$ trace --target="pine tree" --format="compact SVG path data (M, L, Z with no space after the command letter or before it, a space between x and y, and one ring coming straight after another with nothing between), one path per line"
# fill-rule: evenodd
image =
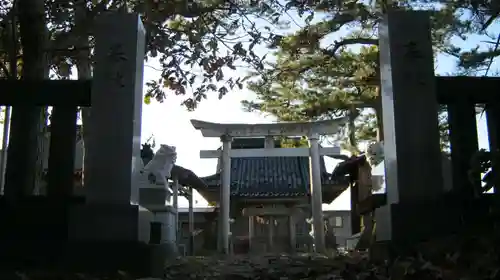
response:
M294 34L282 37L276 45L276 61L268 64L265 71L253 73L247 87L256 93L257 101L244 101L243 106L250 111L254 110L271 114L279 120L312 120L325 119L352 114L355 137L346 137L343 144L346 148L358 145L351 140L370 141L376 140L377 130L382 131L379 67L377 30L383 14L388 9L388 5L379 1L373 3L352 0L343 2L341 6L331 2L309 2L302 4L294 2L295 8L309 15L305 20L306 26ZM467 4L449 3L440 6L438 1L393 1L390 9L434 9L432 37L436 52L461 53L450 41L453 36L463 36L472 32L481 33L469 18L457 13ZM442 112L439 117L442 135L442 147L447 148L447 126L445 120L445 116ZM310 23L316 13L322 17L317 23ZM364 110L370 107L374 110ZM464 56L463 52L457 56Z

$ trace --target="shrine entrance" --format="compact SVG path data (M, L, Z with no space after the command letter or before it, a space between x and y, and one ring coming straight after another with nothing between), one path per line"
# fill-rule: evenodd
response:
M282 242L275 242L276 238L275 230L281 229L275 216L286 217L289 232L287 240L288 248L293 248L295 244L295 229L294 212L297 207L286 207L282 200L291 199L294 203L304 199L312 219L312 224L314 228L314 242L316 252L326 252L322 214L322 182L325 178L322 155L340 155L340 147L334 147L324 148L319 145L319 135L333 135L339 132L341 126L347 122L346 117L333 120L312 122L291 122L256 124L222 124L212 123L196 120L191 120L194 128L200 130L204 137L220 137L223 144L222 150L200 151L200 158L218 158L220 165L220 203L219 244L218 248L222 253L231 254L230 245L240 233L241 226L234 225L231 230L231 197L241 194L240 198L248 201L243 212L243 218L248 218L249 248L255 248L252 243L255 233L255 218L248 217L263 217L261 225L269 225L266 229L268 242L259 242L258 244L269 244L264 251L272 250ZM257 177L260 171L254 173L246 171L238 172L249 175L254 174L254 178L239 178L242 180L233 180L237 173L231 174L238 164L251 166L250 162L257 164L257 169L273 171L272 179L260 182ZM296 137L306 136L310 147L298 148L275 148L275 137ZM262 138L265 142L262 148L234 149L232 145L234 138ZM285 179L281 178L279 174L290 173L291 168L298 168L293 173L308 174L299 180ZM232 167L232 161L243 158L250 159L247 163L235 162L236 166ZM259 209L256 199L263 199L266 207ZM264 237L262 231L256 237L256 241ZM244 191L258 187L255 192ZM275 158L273 162L264 160L269 158ZM285 166L277 164L286 161ZM247 185L246 182L255 182Z
M275 216L253 216L249 217L250 223L254 224L253 232L249 232L249 235L253 237L250 241L251 245L249 249L249 253L255 252L273 253L286 252L295 249L291 247L296 244L289 244L290 239L290 235L287 229L288 227L288 221L287 217Z
M297 246L296 233L296 217L301 214L299 209L294 207L287 208L279 204L276 204L265 207L248 207L243 210L243 214L248 217L249 253L269 253L294 252Z

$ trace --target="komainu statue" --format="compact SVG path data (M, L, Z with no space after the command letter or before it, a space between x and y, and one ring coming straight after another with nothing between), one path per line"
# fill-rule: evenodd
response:
M171 171L176 161L177 155L176 151L176 147L162 144L161 143L160 147L153 157L146 165L143 170L144 173L147 173L151 183L160 182L167 183L167 179L171 177Z

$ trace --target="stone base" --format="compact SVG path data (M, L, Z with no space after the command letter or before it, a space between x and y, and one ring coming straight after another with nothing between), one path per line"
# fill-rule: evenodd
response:
M399 248L405 244L411 245L421 241L426 241L433 238L455 234L466 230L477 229L480 227L491 227L493 224L490 208L494 205L498 205L499 197L496 195L486 196L479 199L464 201L451 196L445 196L439 199L412 203L386 205L375 210L376 232L376 241L390 241L397 244Z
M151 276L158 277L162 276L164 266L168 256L168 248L164 245L151 245L139 242L114 242L110 241L64 242L41 242L30 241L26 242L13 242L8 248L2 243L0 255L0 270L18 270L22 271L37 270L48 271L52 270L61 271L68 271L95 274L113 274L119 271L124 271L138 277L147 277Z
M138 276L161 276L163 266L169 250L166 245L150 245L145 242L149 237L149 228L152 214L139 206L131 205L120 206L116 205L85 205L82 199L75 199L64 203L52 200L45 197L29 197L13 204L0 197L0 269L7 270L19 269L23 270L36 269L61 269L65 271L75 271L89 273L98 273L115 272L119 270L126 271Z
M148 210L137 205L119 205L97 204L80 204L72 206L69 210L69 215L68 236L70 240L84 241L89 240L96 240L123 241L139 241L149 243L150 231L150 224L153 220L153 214Z

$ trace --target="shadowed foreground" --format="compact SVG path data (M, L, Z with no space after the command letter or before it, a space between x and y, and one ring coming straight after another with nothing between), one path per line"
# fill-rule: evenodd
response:
M180 258L171 261L166 265L164 279L275 279L279 280L294 279L321 279L366 280L389 279L448 280L465 279L469 280L482 279L499 279L500 275L498 263L500 263L499 236L493 232L488 235L462 237L456 236L439 239L419 244L408 250L414 253L408 253L406 257L381 258L378 262L368 260L368 254L354 252L346 255L329 258L321 256L302 255L258 256L253 257L237 256L225 258L219 256L207 257L192 257ZM125 280L138 279L128 275L124 272L102 275L57 271L0 272L0 279L13 280L49 280L53 279L64 280L68 279L95 280L107 279L112 280Z

